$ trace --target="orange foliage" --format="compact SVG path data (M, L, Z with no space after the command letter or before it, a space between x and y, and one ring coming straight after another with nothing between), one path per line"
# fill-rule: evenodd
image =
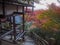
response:
M32 13L35 15L26 15L26 21L29 21L27 22L32 21L33 21L33 25L40 28L41 26L42 25L51 19L49 18L51 17L45 16L41 19L38 18L41 14L49 10L37 10ZM60 13L60 7L57 7L55 4L51 3L53 4L49 5L49 8L53 10L52 11L56 13ZM58 29L55 29L59 27L55 25L53 29L56 30Z

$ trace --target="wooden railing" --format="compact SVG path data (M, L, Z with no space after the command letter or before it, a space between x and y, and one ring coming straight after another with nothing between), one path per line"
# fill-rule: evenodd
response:
M4 34L0 36L0 45L2 45L2 39L3 41L2 37L3 38L12 32L14 31L12 30L10 31L9 31ZM5 40L4 39L4 41L5 41Z
M33 32L31 32L31 35L30 35L37 45L49 45L47 41L42 38L35 33Z
M16 36L16 40L17 40L24 37L24 36L26 32L25 30L24 32L19 34Z
M14 31L12 30L6 33L1 36L0 35L0 45L2 45L1 41L2 42L3 41L7 41L5 42L10 43L14 44L14 42L10 40L5 40L4 37ZM19 40L20 38L24 38L24 36L26 32L25 30L24 32L20 33L16 36L16 40L15 41Z

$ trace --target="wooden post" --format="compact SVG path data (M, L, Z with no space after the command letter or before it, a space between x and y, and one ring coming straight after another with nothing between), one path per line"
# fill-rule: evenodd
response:
M18 12L18 4L16 7L16 11Z
M0 34L1 32L1 18L0 20ZM0 45L1 45L2 41L1 43L1 38L0 40Z
M2 42L0 38L0 45L2 45Z
M5 15L5 4L4 0L3 0L2 7L4 17Z
M15 16L13 16L13 32L14 38L13 43L16 43L16 31L15 20Z
M3 1L2 6L3 15L5 16L5 7L4 0L1 1ZM1 18L0 21L0 34L2 32L1 27ZM2 45L2 42L0 38L0 45Z
M49 45L55 45L56 41L54 38L50 38L49 41Z
M9 25L10 23L10 30L12 30L11 19L11 15L9 18L9 23L10 21ZM11 38L10 38L12 41L12 32L11 34Z
M24 12L25 14L24 9L24 5L22 10L23 12L23 33L24 31L25 26L24 23L25 23L24 16ZM23 42L24 40L24 35L23 37Z
M1 31L1 18L0 20L0 33Z
M33 6L32 9L32 15L34 15L33 12L34 12L34 8ZM34 6L34 0L33 0L32 5Z
M25 27L24 22L25 22L24 19L24 5L22 11L23 9L23 33L24 31L24 25Z

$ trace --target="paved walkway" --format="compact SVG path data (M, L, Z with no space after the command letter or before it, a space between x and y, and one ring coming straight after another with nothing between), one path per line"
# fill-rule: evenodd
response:
M25 36L25 41L20 45L35 45L34 41L29 37L27 36Z

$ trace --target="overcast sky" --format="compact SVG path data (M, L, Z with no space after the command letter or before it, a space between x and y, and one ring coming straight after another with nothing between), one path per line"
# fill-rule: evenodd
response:
M41 4L34 3L35 9L34 7L35 10L44 9L48 9L47 4L55 3L57 6L60 6L60 2L59 4L57 0L41 0L40 3Z

